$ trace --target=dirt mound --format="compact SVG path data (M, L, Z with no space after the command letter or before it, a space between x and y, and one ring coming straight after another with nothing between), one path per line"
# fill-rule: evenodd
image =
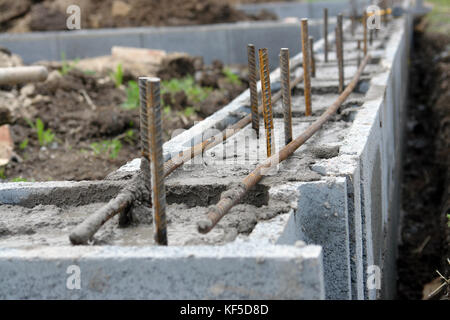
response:
M235 8L229 3L234 1L212 0L172 0L168 1L152 0L106 0L98 1L76 0L48 0L42 1L20 0L0 0L0 31L20 32L33 31L66 30L66 20L69 16L66 12L68 5L78 5L81 10L81 29L100 28L133 27L140 26L168 26L191 25L221 23L254 20L273 20L277 17L266 11L262 11L256 15L249 15Z
M135 76L131 76L128 70L97 72L80 68L76 62L48 62L49 76L45 82L32 84L0 87L0 108L1 124L6 123L10 124L14 147L14 153L11 161L5 166L0 166L0 180L18 181L73 180L88 180L101 179L128 161L140 156L139 131L139 93ZM168 54L164 59L180 62L163 64L161 69L174 76L161 82L163 105L163 140L168 141L175 129L186 129L226 104L247 87L246 80L239 76L239 69L224 67L222 63L217 62L211 66L203 65L201 59L181 54L174 55ZM207 87L201 81L206 73L212 76Z

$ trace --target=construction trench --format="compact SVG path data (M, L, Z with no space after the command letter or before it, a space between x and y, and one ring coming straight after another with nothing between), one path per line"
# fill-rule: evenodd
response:
M408 83L408 63L413 17L409 1L397 5L403 7L403 15L389 15L377 32L364 29L361 22L353 24L347 16L342 23L342 70L338 68L334 30L327 34L328 52L325 62L324 38L313 42L315 72L307 75L310 82L311 115L307 115L308 85L304 76L303 51L290 59L290 79L292 90L287 90L279 67L270 73L270 86L262 89L258 80L257 90L264 93L257 105L264 105L264 118L259 118L258 133L252 128L250 89L244 92L224 108L165 143L150 174L147 160L134 159L101 181L0 183L0 272L1 276L0 297L10 299L340 299L389 299L395 297L397 240L399 231L401 158L404 117ZM246 192L242 181L267 159L267 149L275 156L286 144L285 96L291 91L292 144L333 106L337 109L315 134L296 146L296 150L286 159L267 170L255 186ZM105 219L83 239L83 220L105 211L117 213L101 226ZM240 193L237 201L209 233L198 232L214 225L207 218L222 211L213 205L236 197ZM147 86L158 82L153 79L142 79L141 108L157 104L157 92ZM68 290L66 284L68 266L77 265L81 271L81 290ZM179 159L184 155L196 152L196 156L178 165L165 179L161 160ZM149 177L166 186L149 207ZM168 246L158 246L155 240L155 224L164 231L167 223L167 235L157 235L168 240ZM273 116L273 136L266 134L265 125L268 109ZM153 131L152 142L155 149L145 151L146 139L142 139L144 156L158 156ZM165 202L165 224L154 211L155 202L162 208ZM371 285L372 270L380 270L381 285ZM228 130L225 141L210 138ZM236 130L236 123L243 118L247 119L241 130ZM111 203L119 195L128 202ZM310 21L311 25L320 25L321 19ZM202 141L206 141L212 145L202 148ZM299 45L301 33L297 24ZM266 136L272 141L267 147Z

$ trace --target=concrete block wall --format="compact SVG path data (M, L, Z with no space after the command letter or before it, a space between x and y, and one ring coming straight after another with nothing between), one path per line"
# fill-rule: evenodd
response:
M264 222L259 222L250 235L223 246L192 246L160 248L150 247L71 247L67 246L27 249L2 247L0 242L0 274L5 285L0 288L2 298L168 298L258 299L263 298L313 299L365 299L392 298L395 293L395 262L399 212L402 139L407 88L407 66L412 28L412 17L407 14L393 23L388 40L378 50L372 51L374 59L379 61L376 70L370 71L370 86L336 157L318 161L310 168L322 176L320 181L275 184L268 177L269 199L291 203L291 211ZM235 113L248 112L248 90L230 104L205 120L166 143L164 149L166 159L187 147L207 129L220 129L236 121ZM69 182L28 184L8 183L0 187L0 204L25 205L31 200L49 199L49 194L67 189ZM72 187L84 193L90 188L89 194L105 194L109 197L117 193L119 182L139 169L139 159L135 159L110 176L112 180L91 184L74 183ZM66 269L71 263L82 266L86 283L81 291L68 291L65 285ZM369 289L367 268L374 265L380 267L382 278L381 289ZM279 82L279 69L271 73L272 83ZM189 268L180 279L179 265ZM292 58L291 64L301 63L300 54ZM320 52L324 41L318 40L314 47ZM106 201L102 198L94 196L94 201ZM139 272L131 273L137 266ZM174 176L172 183L179 183Z
M116 46L126 46L166 50L168 52L184 52L194 55L203 56L205 63L211 64L213 60L218 59L227 64L237 63L242 64L247 63L247 53L246 44L253 43L259 47L267 47L269 51L269 61L272 66L278 65L278 52L280 47L287 47L294 53L300 52L300 23L290 23L271 21L265 22L244 22L238 23L180 27L151 27L70 31L28 33L22 34L0 34L0 45L21 56L25 63L33 63L43 60L61 60L61 56L64 52L67 59L85 58L111 54L111 47ZM310 21L310 34L318 40L322 35L321 21ZM329 24L329 31L333 30L335 21L332 17Z

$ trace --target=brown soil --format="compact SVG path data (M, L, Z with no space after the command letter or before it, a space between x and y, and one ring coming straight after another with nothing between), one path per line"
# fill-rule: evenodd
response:
M450 234L445 215L450 213L449 179L450 155L450 37L427 32L423 25L416 25L411 62L409 103L406 130L406 141L404 165L403 191L402 195L404 216L402 230L402 243L399 248L398 269L398 298L403 299L422 299L424 286L438 277L436 269L448 278L450 269L446 259L450 257ZM448 291L442 290L436 298L448 299Z
M273 14L263 11L256 15L248 15L241 11L234 8L232 4L237 1L211 0L172 0L168 1L152 0L103 0L99 1L77 0L46 0L42 1L22 0L0 0L0 31L19 32L33 31L66 30L66 20L68 16L66 10L69 5L78 5L81 9L81 25L82 29L97 28L151 26L167 26L190 25L220 23L253 20L272 20L276 18ZM265 2L260 0L257 2Z
M47 81L24 87L0 87L3 92L12 93L16 92L21 105L12 116L11 128L16 154L7 166L2 169L0 179L12 180L22 178L28 181L63 180L88 180L101 179L128 161L140 156L139 135L139 109L126 109L122 106L127 97L125 85L117 88L109 75L88 74L77 69L73 69L63 76L56 70L51 71ZM205 74L211 75L213 89L203 102L192 101L182 90L162 97L171 110L165 108L163 115L164 141L168 141L175 129L186 129L223 106L246 88L247 84L245 79L240 79L240 84L230 82L223 72L223 65L217 62L212 66L201 66L201 70L192 70L200 83ZM56 136L51 142L42 146L38 140L37 130L31 127L29 119L34 124L39 117L47 128ZM116 157L110 149L98 152L92 144L111 140L119 141L122 146ZM196 112L186 112L187 106L193 106ZM28 144L24 147L23 142L28 140ZM133 80L125 77L124 81Z

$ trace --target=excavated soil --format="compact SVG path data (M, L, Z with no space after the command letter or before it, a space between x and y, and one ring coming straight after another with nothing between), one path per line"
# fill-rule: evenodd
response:
M450 272L450 266L447 260L450 256L450 228L447 216L450 212L450 182L448 169L450 164L450 37L426 32L422 25L417 25L415 33L411 60L409 102L406 129L406 140L404 166L403 190L402 195L403 201L402 208L404 212L401 237L402 243L399 248L398 267L398 298L403 299L418 299L427 298L428 294L439 286L441 282L436 270L448 279ZM448 287L433 298L448 299Z
M127 100L126 85L116 86L110 75L91 74L75 68L64 74L50 68L50 73L46 82L13 87L7 86L0 87L0 97L8 105L18 104L11 116L1 118L10 125L12 138L14 142L14 154L11 161L5 166L0 168L0 180L15 181L19 180L34 181L61 180L94 180L101 179L127 162L140 156L139 131L139 108L125 109L122 104ZM211 66L200 66L199 70L194 70L197 85L202 86L204 78L208 78L209 95L201 102L191 101L182 90L162 97L170 108L163 111L163 140L168 141L176 129L188 129L196 122L213 113L230 101L247 87L246 79L242 78L237 82L231 83L223 72L223 65L217 61ZM43 144L39 142L36 126L37 119L41 120L46 130L50 130L54 137L51 142ZM136 79L125 73L123 83ZM193 107L195 112L186 112L187 107Z
M168 1L152 0L105 0L99 1L77 0L0 0L0 31L17 32L61 30L67 30L66 21L69 16L65 10L71 5L78 5L81 10L81 29L150 26L172 26L223 23L241 21L264 20L273 20L277 17L265 10L255 15L248 15L232 6L237 1L229 0L172 0ZM267 2L259 0L256 2ZM247 1L238 1L242 3Z

